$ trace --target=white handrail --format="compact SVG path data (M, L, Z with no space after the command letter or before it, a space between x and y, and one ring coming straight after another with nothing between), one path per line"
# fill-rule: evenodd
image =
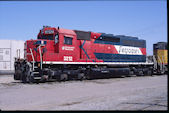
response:
M153 55L154 67L154 69L157 69L157 61L154 55Z
M162 70L162 62L159 56L157 56L160 62L160 70Z
M30 50L33 61L33 72L34 70L34 64L35 62L33 54L31 47Z
M164 56L162 56L162 62L163 70L165 66L164 57Z

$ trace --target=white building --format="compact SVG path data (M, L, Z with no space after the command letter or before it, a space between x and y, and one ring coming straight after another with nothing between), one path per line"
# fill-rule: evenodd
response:
M24 42L26 41L18 40L0 40L0 73L7 71L14 71L14 61L16 56L17 58L17 50L19 51L20 49L20 58L24 58Z

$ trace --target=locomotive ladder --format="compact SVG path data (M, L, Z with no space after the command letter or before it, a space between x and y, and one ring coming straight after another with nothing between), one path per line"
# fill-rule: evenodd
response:
M159 69L159 70L161 74L163 74L165 70L165 66L163 57L162 55L162 60L158 55L157 58L159 60L159 64L156 59L156 68L154 69L157 69L159 65ZM154 57L154 59L155 59L155 58ZM157 73L158 73L158 72L157 71Z
M38 46L39 50L40 58L40 67L42 70L42 62L43 64L42 60L41 47L42 46ZM35 61L31 47L30 50L33 61L33 70L34 72L35 65Z
M41 79L41 77L38 77L39 75L39 72L36 70L34 69L39 67L35 66L35 61L31 47L30 50L31 54L33 61L33 75L38 75L38 76L34 77L34 79ZM41 50L41 46L38 46L37 49L39 49L40 59L40 67L42 70L42 57Z
M154 68L154 70L157 70L157 61L154 55L153 56Z
M163 66L162 67L162 62L159 56L157 56L159 60L160 72L162 70Z

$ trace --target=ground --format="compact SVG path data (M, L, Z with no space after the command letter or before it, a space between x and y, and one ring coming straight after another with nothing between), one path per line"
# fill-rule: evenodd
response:
M167 79L168 75L159 75L140 77L112 78L110 79L99 79L93 80L75 81L57 82L53 82L34 84L24 84L18 81L14 80L12 75L0 75L0 109L3 110L167 110L168 106Z

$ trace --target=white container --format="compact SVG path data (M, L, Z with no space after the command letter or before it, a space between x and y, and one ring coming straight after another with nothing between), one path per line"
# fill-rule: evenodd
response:
M4 70L14 71L14 65L15 57L17 57L17 49L21 50L20 51L20 58L24 58L24 42L26 41L18 40L0 40L0 71L6 71Z

